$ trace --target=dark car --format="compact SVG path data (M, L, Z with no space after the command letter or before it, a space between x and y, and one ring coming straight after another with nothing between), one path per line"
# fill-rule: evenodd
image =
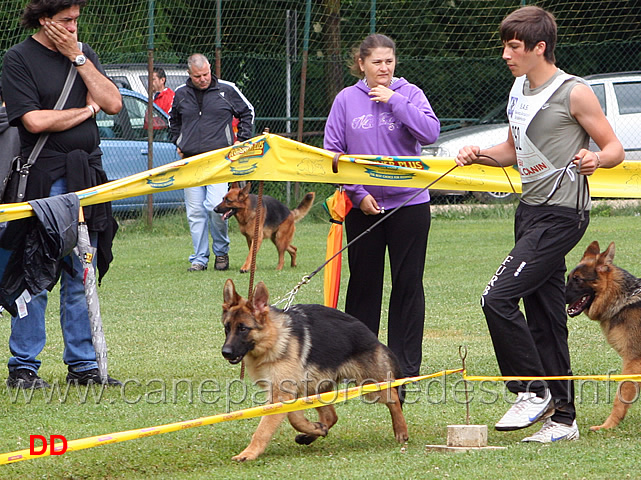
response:
M146 118L147 110L147 98L143 95L121 87L120 91L123 101L123 108L117 115L109 115L100 110L96 118L101 140L100 147L103 152L102 163L109 180L115 180L141 172L149 169L148 131ZM164 111L153 105L153 167L157 167L180 159L175 146L170 140L169 125L169 117ZM153 193L153 205L155 210L175 209L184 206L183 190ZM139 211L147 205L147 196L137 196L111 202L116 213Z

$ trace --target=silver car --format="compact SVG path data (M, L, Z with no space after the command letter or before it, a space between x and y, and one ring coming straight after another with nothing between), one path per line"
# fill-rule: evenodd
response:
M102 65L107 75L119 87L135 91L145 95L147 94L148 84L148 64L124 64ZM179 86L185 83L188 77L186 65L168 64L156 64L153 66L163 68L166 75L166 86L174 90Z
M595 93L607 118L624 147L626 154L626 160L634 160L641 161L641 71L599 74L585 77ZM507 140L508 128L505 104L496 108L474 125L442 133L437 142L431 145L422 147L422 155L429 155L437 157L454 157L464 145L477 145L485 149ZM500 192L470 192L477 200L488 203L512 200L513 194ZM468 192L455 192L434 190L434 194L464 194ZM592 143L590 149L595 147Z

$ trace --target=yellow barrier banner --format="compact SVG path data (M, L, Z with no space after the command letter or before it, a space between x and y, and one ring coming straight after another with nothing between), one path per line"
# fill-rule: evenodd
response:
M455 168L454 158L358 155L340 155L336 160L334 153L273 134L265 134L236 145L191 157L95 187L77 192L82 206L188 187L236 181L286 181L319 183L379 185L423 188L436 181L433 187L444 190L512 192L512 184L518 194L521 189L520 179L516 169L512 167L506 169L476 165ZM641 198L641 162L624 162L613 169L600 169L589 179L592 197ZM0 205L0 222L32 216L31 207L26 203Z
M352 387L323 393L295 399L290 402L282 402L254 407L242 410L163 425L101 435L68 441L65 453L89 448L131 440L208 425L234 420L245 419L315 408L326 405L340 403L367 394L406 384L456 373L462 373L463 368L442 371L426 375ZM44 452L34 454L28 449L0 454L0 465L53 455L61 448L57 442L55 445L49 444Z
M553 376L473 376L467 375L464 371L463 378L467 381L488 381L492 382L527 381L548 381L571 380L589 380L602 381L623 382L627 381L636 382L641 382L641 374L610 374L604 375L600 374L590 375L575 375Z
M364 395L407 384L449 375L460 373L465 381L503 381L518 380L522 381L537 380L575 380L584 379L606 381L628 381L641 382L641 375L587 375L532 377L502 376L471 376L462 368L444 370L430 374L365 385L356 386L295 399L290 402L283 402L268 404L216 415L162 425L100 435L68 441L64 453L153 436L197 427L242 419L246 419L315 408L325 405L340 403ZM29 449L0 454L0 465L4 465L46 456L57 455L61 448L60 443L50 444L36 454Z

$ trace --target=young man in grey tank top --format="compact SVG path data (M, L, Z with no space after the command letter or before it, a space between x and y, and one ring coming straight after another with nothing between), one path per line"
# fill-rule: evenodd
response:
M612 168L624 160L624 152L590 87L581 80L566 74L555 66L556 21L552 15L539 7L527 6L513 12L501 22L500 33L504 47L502 56L515 78L508 102L509 134L505 142L482 151L478 146L466 146L459 151L455 162L461 166L476 163L497 167L495 160L504 167L518 165L524 190L515 217L515 245L485 288L481 301L501 372L505 376L562 376L571 374L564 292L566 267L565 256L581 240L589 221L590 200L587 191L587 178L598 168ZM515 402L494 427L498 430L514 430L528 427L539 421L544 421L542 429L522 441L547 443L559 440L574 440L579 438L574 401L574 384L567 381L509 381L506 388L517 395ZM591 136L601 150L593 151L586 149ZM525 314L518 307L522 298Z

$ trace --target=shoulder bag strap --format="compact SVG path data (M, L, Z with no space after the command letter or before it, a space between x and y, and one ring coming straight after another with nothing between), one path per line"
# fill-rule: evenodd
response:
M49 133L43 133L40 136L28 158L27 162L20 167L20 177L18 190L17 201L21 202L24 198L28 176L30 166L35 163L41 151L49 136ZM76 68L71 64L61 93L54 107L54 110L62 110L63 107L67 100L74 81L77 74ZM82 52L82 43L78 41L78 45Z

